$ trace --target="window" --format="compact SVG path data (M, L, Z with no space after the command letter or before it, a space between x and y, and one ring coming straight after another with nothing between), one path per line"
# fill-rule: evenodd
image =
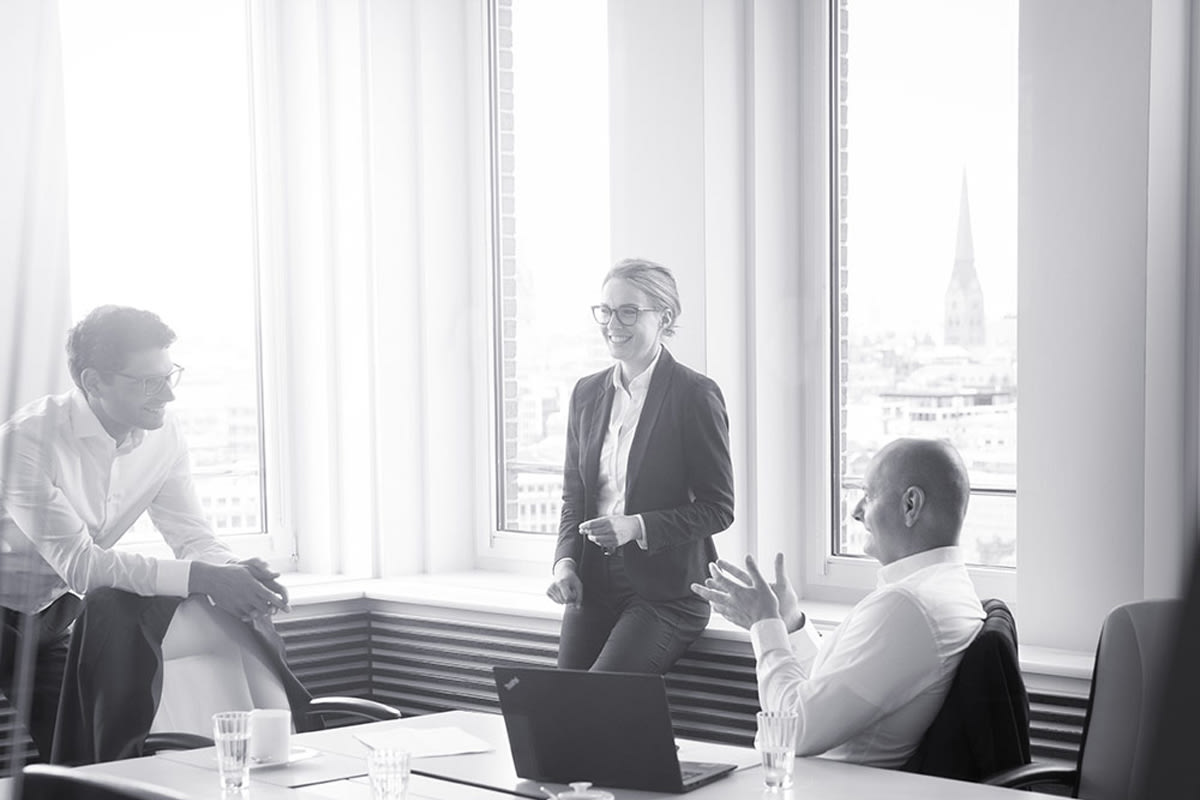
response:
M557 0L496 0L492 7L492 187L496 300L496 416L498 530L552 535L558 531L568 403L575 380L606 365L604 346L589 313L609 264L609 228L607 3L601 0L562 3Z
M159 314L179 335L171 357L186 368L174 408L187 434L197 490L205 510L223 509L210 519L219 535L262 534L265 511L253 203L253 165L245 3L240 0L115 0L101 4L83 0L61 0L61 16L67 133L72 316L77 319L99 304L112 303L146 308ZM145 515L121 543L131 545L161 541ZM249 512L230 516L223 511L232 506Z
M859 498L862 475L871 456L886 442L905 435L948 439L963 454L972 479L972 495L962 541L968 562L979 566L1016 567L1017 269L1016 259L1018 2L963 3L959 0L838 0L833 21L834 70L832 152L834 287L834 439L837 457L834 508L841 511L832 544L833 555L860 556L866 532L848 516Z

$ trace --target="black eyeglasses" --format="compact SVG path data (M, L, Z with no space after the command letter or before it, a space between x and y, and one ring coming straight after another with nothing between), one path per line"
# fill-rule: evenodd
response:
M173 369L165 375L144 376L132 375L120 372L111 373L127 379L140 382L145 396L155 396L168 387L173 388L179 384L184 368L177 364L173 364Z
M622 305L615 309L603 304L591 306L594 319L599 325L607 325L615 314L620 324L624 326L631 326L636 324L641 312L661 311L659 307L639 307L632 305Z

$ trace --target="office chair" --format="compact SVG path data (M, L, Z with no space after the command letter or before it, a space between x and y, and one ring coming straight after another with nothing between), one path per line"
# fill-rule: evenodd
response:
M989 778L985 783L1013 788L1032 788L1050 784L1070 788L1072 796L1089 800L1123 800L1131 796L1134 788L1142 781L1156 725L1158 685L1166 671L1182 603L1177 600L1155 600L1129 603L1116 607L1106 617L1100 634L1077 766L1073 769L1032 763Z
M991 599L982 604L987 615L982 628L965 651L943 705L912 756L900 769L904 771L977 782L999 772L1030 763L1029 702L1019 666L1017 633L1012 615L1003 600Z
M174 791L131 779L93 774L76 769L45 764L32 764L25 767L22 772L23 787L21 797L25 800L187 800L185 795Z

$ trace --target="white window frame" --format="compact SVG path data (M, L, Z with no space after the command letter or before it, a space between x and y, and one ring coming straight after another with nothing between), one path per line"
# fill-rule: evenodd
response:
M285 384L283 372L285 359L279 309L286 308L286 278L268 255L268 246L278 253L279 241L264 243L265 236L277 239L264 224L260 193L264 174L262 133L257 123L258 110L267 102L265 88L256 75L262 50L262 30L252 17L252 3L246 3L245 17L247 41L246 68L249 73L251 157L253 174L246 176L251 188L251 242L253 250L255 305L255 345L257 383L261 511L262 530L257 532L223 534L213 533L241 558L259 557L265 559L278 572L295 572L298 558L294 528L287 512L289 477L287 469L286 439L280 432L288 429L288 409L285 393L278 389ZM165 540L156 540L133 544L117 544L118 548L158 558L175 558Z
M805 315L822 320L826 334L823 358L809 358L804 372L809 386L821 386L821 391L807 392L805 413L811 427L816 416L825 430L822 448L810 448L804 457L804 474L823 476L820 497L812 480L802 491L809 534L805 553L804 598L840 602L854 602L875 588L879 564L874 559L834 554L834 541L839 527L833 500L840 477L835 432L840 426L834 401L833 365L837 343L832 339L838 296L833 284L838 266L834 258L839 238L831 143L836 135L837 115L831 98L836 96L837 53L832 44L838 35L836 25L838 0L822 3L804 4L801 51L809 54L801 83L801 113L810 119L822 118L821 134L806 135L803 156L806 175L823 175L823 182L810 181L805 188L806 202L802 203L801 228L805 246L805 264L819 264L819 269L805 269ZM980 596L1015 602L1017 586L1016 569L971 566L967 568Z

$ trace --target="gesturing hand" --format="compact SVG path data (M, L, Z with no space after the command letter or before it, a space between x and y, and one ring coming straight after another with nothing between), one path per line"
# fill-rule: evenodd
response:
M276 580L281 574L270 568L266 561L260 558L253 557L241 561L237 563L247 568L254 577L267 588L274 592L283 600L283 611L291 611L288 590Z
M798 597L786 574L783 553L777 553L775 559L775 582L770 586L779 603L779 614L782 618L789 633L799 630L805 622L805 616L800 609ZM751 579L748 574L729 562L720 559L716 565L720 571L734 578L745 585L751 585Z
M753 558L747 555L745 573L738 572L746 578L745 584L722 570L718 564L712 562L709 567L711 577L706 580L704 585L693 583L690 588L696 594L709 601L713 609L735 625L748 629L756 622L779 616L780 608L779 601L771 587L762 576Z
M584 535L607 552L611 552L620 546L636 539L640 532L640 526L635 516L613 515L597 518L582 522L579 526L579 533Z

